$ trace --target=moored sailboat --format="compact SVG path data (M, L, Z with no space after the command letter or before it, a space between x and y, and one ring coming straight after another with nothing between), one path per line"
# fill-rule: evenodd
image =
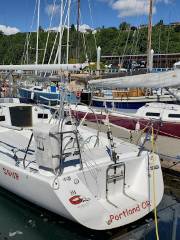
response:
M99 110L100 109L94 109L93 114L89 109L89 107L80 105L71 105L71 109L72 113L78 120L84 119L91 122L94 122L98 119L101 123L106 124L108 119L109 123L115 126L125 128L129 130L141 130L145 129L146 133L150 130L150 134L152 125L156 134L167 136L175 138L180 138L180 106L175 104L155 103L147 103L146 105L140 108L134 113L126 113L118 111L112 110L104 111L103 109Z
M159 157L155 154L144 151L133 145L112 137L110 129L107 131L107 135L84 126L77 126L71 116L64 117L60 114L62 118L59 119L52 117L49 123L25 124L27 120L27 116L23 115L26 121L9 121L0 126L0 167L1 171L0 178L0 185L10 191L38 205L69 219L92 229L110 229L128 224L141 218L153 210L158 205L162 198L164 187ZM10 120L16 112L10 111L11 106L6 105ZM18 108L22 108L21 103Z

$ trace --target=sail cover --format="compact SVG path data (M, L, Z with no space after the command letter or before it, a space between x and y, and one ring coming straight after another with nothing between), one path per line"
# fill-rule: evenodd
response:
M3 70L7 70L12 71L16 70L29 71L54 71L58 70L69 71L79 71L89 65L85 63L83 64L36 64L18 65L0 65L0 71Z
M180 60L178 63L177 61L174 65L174 68L179 68L180 70Z
M180 69L176 69L174 70L165 72L157 73L150 73L138 75L121 77L104 79L92 80L89 81L89 83L90 87L98 89L102 88L105 89L109 89L130 88L160 88L167 87L180 86Z

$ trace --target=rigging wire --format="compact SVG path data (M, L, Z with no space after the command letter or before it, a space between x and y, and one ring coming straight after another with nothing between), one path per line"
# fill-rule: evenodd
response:
M47 50L48 43L50 34L50 29L52 25L52 22L55 9L56 4L56 0L53 1L53 5L52 12L50 18L50 24L49 25L47 37L45 47L43 58L42 63L43 65L44 63Z
M51 62L54 51L56 44L59 33L59 31L57 31L55 37L53 45L51 51L50 56L48 62L49 65ZM54 63L56 59L57 60L58 51L58 47L57 46L57 50L55 58ZM61 32L62 29L62 25L60 30L60 19L59 21L59 26L58 28ZM65 8L66 4L65 4L63 12L65 11ZM66 2L67 4L67 1Z
M82 33L83 39L83 43L84 53L86 60L89 59L88 56L87 51L87 47L86 42L85 33L84 32ZM82 19L81 10L80 12L80 19L82 25Z
M27 32L24 45L23 50L23 54L21 60L21 66L24 62L25 64L25 60L28 64L28 54L26 54L27 45L26 47L28 40L28 36L29 32L28 34Z
M168 57L167 57L169 46L170 36L170 32L171 30L169 25L168 29L167 40L166 49L165 53L166 51L166 62L165 65L167 69L168 66Z
M124 50L122 56L122 66L124 62L124 60L125 54L127 49L127 45L129 40L131 29L129 25L128 33L125 45Z
M119 32L116 43L118 43L119 40L121 35L122 31L123 30L119 29ZM115 44L113 49L112 52L112 56L114 56L115 52L115 51L117 48L118 47L117 44Z
M29 45L32 32L32 28L34 24L35 17L37 8L38 0L36 0L34 10L31 24L30 29L31 30L30 33L27 34L27 39L25 40L25 44L27 47L26 48L26 52L25 53L26 59L25 58L24 61L24 65L25 63L25 59L27 62L28 65L28 57Z
M90 0L88 0L88 4L89 8L91 21L92 27L94 27L94 23L92 15L92 10L90 2ZM95 34L96 33L93 34L95 46L97 52L97 40Z
M59 40L59 44L61 44L62 47L62 39L65 27L66 22L68 17L68 12L66 12L65 18L64 20L64 24L62 21L62 27L61 24L61 19L60 17L59 29L59 33L60 37ZM55 64L56 62L58 57L59 51L59 47L60 45L58 45L55 58L54 61ZM67 5L68 0L65 1L67 2L65 2L62 14L62 18L64 16L66 7ZM61 50L62 52L62 49Z
M160 24L159 31L158 36L159 34L158 41L158 55L159 53L158 58L158 62L159 66L158 64L159 68L161 65L161 59L160 55L161 49L161 37L162 31L161 32L162 28L162 27Z

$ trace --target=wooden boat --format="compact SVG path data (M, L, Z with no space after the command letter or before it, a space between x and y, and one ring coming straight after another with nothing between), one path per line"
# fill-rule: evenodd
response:
M96 107L117 109L120 110L129 109L127 110L137 109L143 106L147 103L158 102L170 103L174 103L177 101L176 97L171 94L167 91L163 90L164 87L168 88L173 86L175 87L180 85L180 70L176 67L174 70L165 72L157 73L150 73L131 76L119 77L115 78L92 80L89 81L89 85L93 90L95 94L92 98L92 106Z

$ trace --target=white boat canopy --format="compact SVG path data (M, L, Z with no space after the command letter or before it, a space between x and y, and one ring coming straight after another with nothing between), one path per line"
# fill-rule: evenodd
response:
M180 61L178 63L177 61L174 65L174 68L180 68Z
M19 65L0 65L0 71L3 70L7 70L12 71L16 70L29 71L55 71L59 70L66 71L79 71L89 65L85 63L82 64L37 64Z
M174 70L165 72L157 73L150 73L138 75L121 77L113 78L102 79L94 80L90 80L89 83L90 87L98 89L101 88L105 89L134 88L154 88L171 87L180 85L180 72L179 68Z

